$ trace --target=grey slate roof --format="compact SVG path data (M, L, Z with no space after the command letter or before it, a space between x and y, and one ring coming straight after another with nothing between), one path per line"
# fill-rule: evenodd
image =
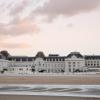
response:
M71 52L67 57L67 58L71 58L72 56L76 56L78 58L85 58L78 52Z
M85 55L85 57L83 57L87 60L89 60L94 59L92 60L96 59L99 59L100 61L100 55Z
M45 57L44 53L41 51L40 51L36 54L35 58L39 58L37 57L44 58Z
M44 60L55 61L65 61L66 58L71 58L72 56L76 56L78 58L83 58L87 60L89 60L94 59L92 60L99 59L100 61L100 55L86 55L84 56L82 55L78 52L72 52L66 56L60 56L57 54L50 54L47 56L45 56L43 52L40 51L40 53L39 51L35 57L21 56L12 56L9 54L7 58L9 61L15 60L16 61L22 61L20 60L25 61L32 61L39 57L43 58ZM1 57L3 56L2 55L0 51L0 59L5 59Z
M9 59L7 60L13 61L11 60L22 61L20 60L24 61L28 61L26 60L31 61L35 58L33 57L21 56L11 56L7 58Z
M49 54L49 57L58 57L60 55L56 54Z

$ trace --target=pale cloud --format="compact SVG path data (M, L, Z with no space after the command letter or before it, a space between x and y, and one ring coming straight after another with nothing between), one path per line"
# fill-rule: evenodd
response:
M68 25L66 26L70 28L74 26L73 23L69 23L70 24L66 24Z
M49 19L53 19L54 18L59 16L57 15L64 15L71 16L84 12L88 12L93 10L99 6L100 6L100 0L48 0L48 2L46 2L45 1L44 6L38 7L35 11L35 13L33 10L34 15L37 14L47 15L49 18Z
M18 4L17 3L13 9L11 9L10 14L10 15L14 16L22 12L28 5L30 1L31 0L21 0Z

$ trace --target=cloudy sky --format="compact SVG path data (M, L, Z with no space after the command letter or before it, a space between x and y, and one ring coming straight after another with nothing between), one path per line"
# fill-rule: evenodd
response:
M15 55L27 55L31 56L35 55L38 51L43 51L46 55L50 53L58 53L61 55L66 55L70 52L74 51L78 51L82 53L83 54L100 54L100 0L0 0L0 50L5 50L9 51L10 54Z

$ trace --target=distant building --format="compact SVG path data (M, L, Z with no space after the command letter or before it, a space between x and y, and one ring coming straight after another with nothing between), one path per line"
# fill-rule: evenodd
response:
M60 56L57 54L50 54L47 56L45 56L43 52L38 52L35 57L19 56L12 56L6 51L1 51L0 54L0 72L2 73L7 72L7 73L24 74L30 74L37 73L35 74L42 73L67 73L84 72L99 72L100 70L100 57L98 54L97 56L93 55L86 55L84 56L78 52L72 52L66 56Z

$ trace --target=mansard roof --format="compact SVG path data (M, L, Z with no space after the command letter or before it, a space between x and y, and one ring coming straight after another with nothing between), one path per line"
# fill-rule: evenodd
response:
M65 61L65 58L67 57L63 56L56 56L58 57L51 56L53 57L49 56L47 57L45 57L44 60L56 61L54 60L59 61Z
M35 57L21 56L12 56L5 50L4 50L0 52L0 59L6 59L11 60L22 61L20 60L25 61L31 61L35 60L35 58L39 57L45 59L43 60L50 59L48 60L54 59L52 60L56 59L57 61L57 59L64 60L67 58L71 58L72 56L76 56L78 58L83 58L87 60L91 60L94 59L92 60L99 59L100 61L100 55L86 55L84 56L82 55L78 52L72 52L66 56L60 56L57 54L50 54L47 56L46 57L42 51L41 51L37 53Z
M35 58L34 57L22 56L11 56L7 58L9 59L7 60L14 60L18 61L22 60L23 61L28 61L26 60L31 61Z
M36 54L35 58L44 58L45 56L43 52L41 51L40 51Z
M49 54L49 57L59 57L59 54Z
M89 60L94 59L92 60L96 59L100 59L100 55L85 55L85 59L87 60L91 59Z
M51 56L53 57L49 56L44 58L67 58L64 56Z
M50 54L45 58L48 59L65 59L67 57L65 56L59 56L59 54Z
M83 56L78 52L71 52L67 57L67 58L71 58L72 56L76 56L78 58L83 58Z

